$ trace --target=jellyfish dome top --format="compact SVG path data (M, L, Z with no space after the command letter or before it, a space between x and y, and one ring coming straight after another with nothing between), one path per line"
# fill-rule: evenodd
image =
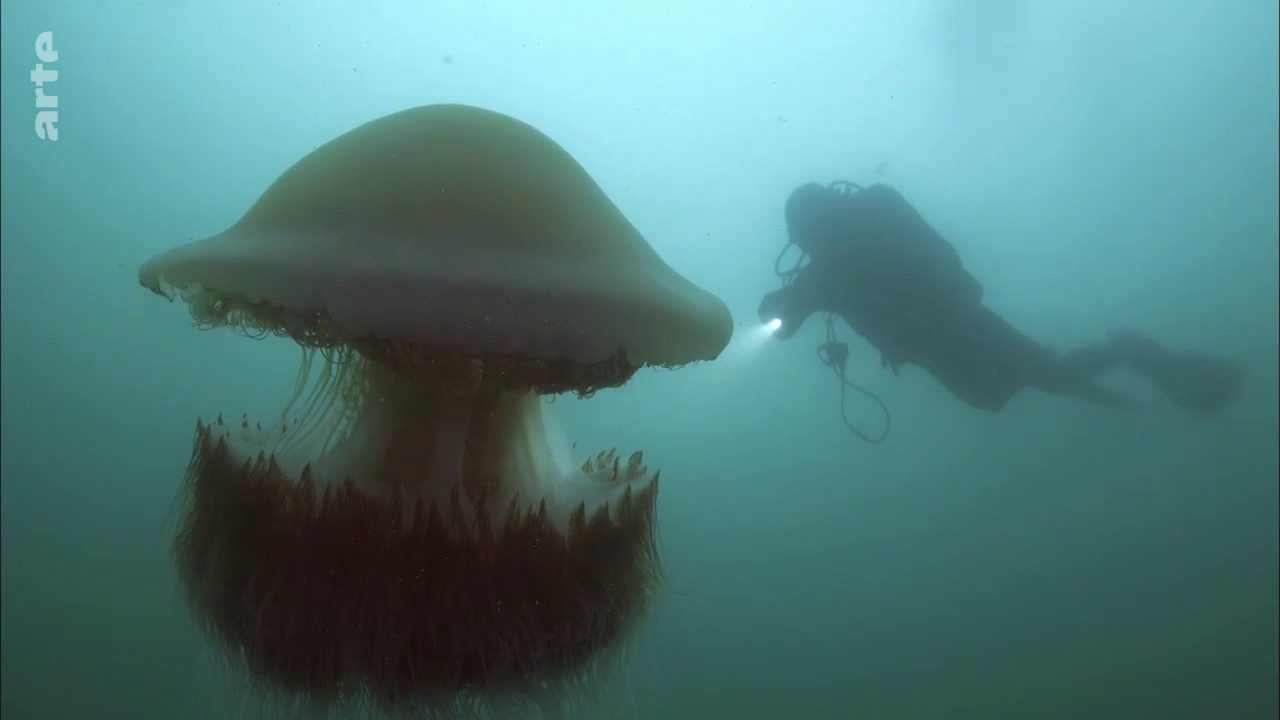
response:
M291 338L304 349L293 397L277 418L198 421L174 549L180 580L193 613L215 642L267 693L335 711L355 702L435 713L493 699L580 688L604 667L642 615L661 577L653 539L658 481L637 452L625 460L610 450L578 464L546 418L541 395L618 387L643 366L671 367L716 358L731 337L732 321L723 302L670 269L573 157L545 135L512 117L460 104L409 109L367 123L321 146L286 171L237 222L224 232L162 253L140 267L139 282L157 294L185 301L199 326Z

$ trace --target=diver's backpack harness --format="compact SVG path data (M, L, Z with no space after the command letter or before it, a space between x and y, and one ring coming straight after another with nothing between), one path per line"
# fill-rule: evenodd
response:
M869 444L878 444L887 438L891 429L891 413L883 401L872 392L848 380L846 370L849 351L848 344L838 339L835 328L835 314L829 310L826 314L826 342L817 347L817 355L822 362L835 373L840 382L840 408L842 420L852 433ZM854 427L848 418L845 408L846 396L849 388L868 397L880 406L885 418L884 430L877 436L873 437ZM808 255L801 251L801 256L790 269L784 270L781 265L783 258L793 244L789 239L775 260L775 271L786 288L807 264ZM862 186L848 181L834 181L827 187L847 198L863 190Z

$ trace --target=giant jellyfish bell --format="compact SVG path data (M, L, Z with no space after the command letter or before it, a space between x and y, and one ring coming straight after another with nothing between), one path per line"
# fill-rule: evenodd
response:
M164 252L141 266L140 283L157 294L184 300L199 326L289 337L303 348L303 366L292 399L278 418L219 417L197 424L175 549L180 580L196 617L220 647L265 691L323 709L358 704L428 710L574 690L600 670L641 616L660 576L653 540L657 475L647 471L638 452L625 459L609 450L579 465L544 423L542 395L620 387L642 366L676 366L715 358L728 342L733 326L724 304L668 267L577 162L552 140L528 125L498 113L456 104L409 109L360 126L313 151L284 173L235 225L217 235Z

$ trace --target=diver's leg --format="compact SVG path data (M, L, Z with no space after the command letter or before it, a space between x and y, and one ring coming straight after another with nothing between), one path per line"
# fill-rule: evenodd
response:
M1158 386L1163 394L1186 412L1204 418L1215 415L1235 400L1243 379L1243 370L1239 365L1226 359L1169 350L1148 339L1134 336L1132 354L1127 363L1132 370L1147 377Z
M1077 349L1061 357L1052 382L1084 398L1098 389L1091 379L1112 366L1123 365L1153 381L1170 400L1188 412L1201 417L1211 416L1232 402L1237 396L1242 374L1237 366L1222 359L1172 352L1155 341L1135 333L1126 331L1114 335L1107 340Z
M1017 362L1023 369L1029 386L1051 394L1074 396L1103 406L1115 408L1128 408L1138 406L1138 402L1127 395L1110 390L1094 382L1094 378L1110 367L1128 361L1132 354L1126 347L1124 339L1113 337L1104 341L1087 345L1061 355L1029 340L1017 348Z
M961 357L951 355L938 359L922 360L917 363L932 376L955 398L976 409L998 414L1022 386L1012 376L989 372L989 366L985 364L979 365Z
M1099 405L1114 408L1132 408L1141 404L1129 396L1106 388L1087 378L1081 378L1078 367L1055 356L1042 357L1036 358L1037 366L1028 372L1029 386L1051 394L1077 397Z
M1108 389L1095 383L1087 382L1075 387L1071 394L1096 404L1119 409L1138 407L1139 403L1129 396Z
M1039 346L985 306L978 305L955 315L929 329L918 341L910 361L926 370L956 398L977 409L995 413L1000 412L1017 392L1028 385L1027 357L1034 355Z
M1114 366L1123 364L1132 366L1143 350L1138 336L1127 333L1113 335L1105 340L1080 347L1058 357L1058 367L1054 369L1060 374L1060 381L1070 384L1087 383ZM1159 351L1164 350L1156 346Z

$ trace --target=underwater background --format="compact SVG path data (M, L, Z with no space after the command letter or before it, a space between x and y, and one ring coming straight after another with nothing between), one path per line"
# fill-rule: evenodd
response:
M177 497L196 419L224 411L266 415L284 402L300 356L291 342L193 330L187 311L138 287L137 266L156 252L228 227L284 169L325 141L378 116L427 103L468 103L512 115L547 133L575 157L673 268L727 302L738 332L720 359L671 372L644 369L627 386L553 405L580 451L641 449L663 475L658 514L670 587L641 631L625 670L581 718L1199 718L1252 720L1277 717L1277 260L1277 4L1271 0L1090 2L769 0L752 2L135 2L14 0L3 5L2 541L3 715L7 720L269 717L196 630L178 592L169 549ZM1038 340L1062 350L1132 326L1174 346L1232 356L1248 370L1243 397L1221 417L1200 422L1167 405L1143 382L1117 372L1107 383L1151 401L1142 413L1118 413L1026 390L997 416L966 408L917 367L895 378L845 326L851 376L889 403L895 425L884 445L863 445L840 422L837 379L813 355L825 329L816 317L790 342L767 341L756 329L759 297L780 285L772 266L785 241L782 202L796 185L842 179L893 184L959 251L993 308ZM36 37L53 32L59 137L44 141L34 133ZM850 420L877 423L874 406L850 397Z

